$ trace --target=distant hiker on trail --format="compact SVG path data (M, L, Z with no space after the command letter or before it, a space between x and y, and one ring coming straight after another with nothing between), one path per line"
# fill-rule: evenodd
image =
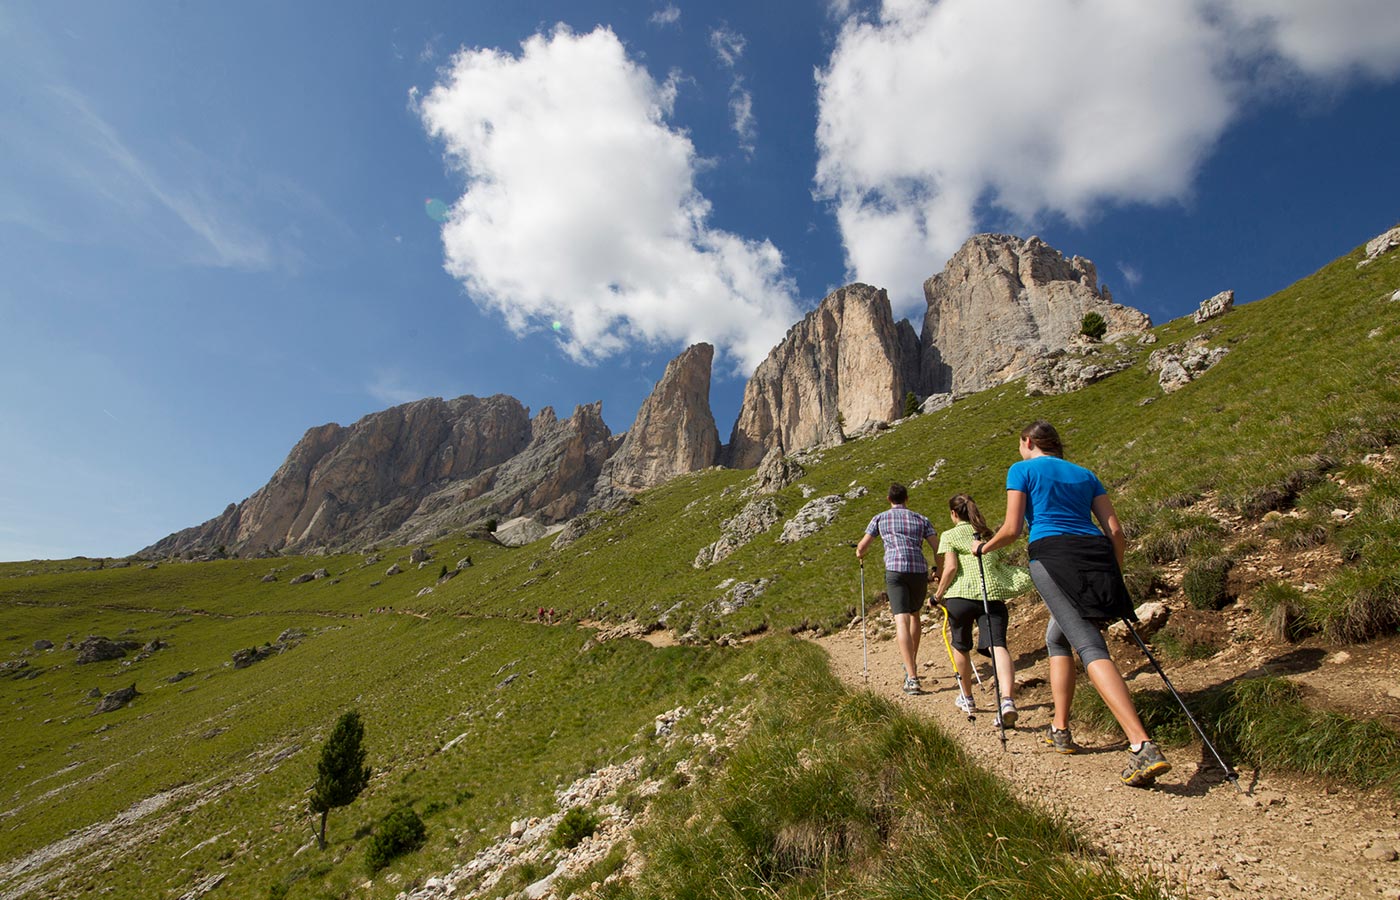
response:
M1130 760L1120 779L1129 786L1146 786L1172 768L1145 730L1120 671L1110 657L1101 629L1114 620L1136 617L1120 572L1127 542L1112 503L1098 477L1090 470L1063 460L1063 443L1054 427L1042 419L1021 431L1020 452L1022 459L1007 471L1007 515L996 535L974 547L974 554L985 554L1011 543L1019 536L1022 520L1029 524L1030 573L1052 616L1046 634L1054 712L1044 742L1060 753L1077 752L1068 727L1076 677L1072 651L1078 652L1090 679L1130 742ZM1107 530L1107 536L1094 524L1091 515Z
M916 663L921 635L920 611L927 594L927 585L932 576L922 551L922 542L927 541L931 549L938 534L927 517L906 508L908 493L904 485L893 483L886 496L892 508L873 517L856 548L856 556L863 562L864 555L876 536L881 538L884 550L885 583L896 625L896 638L906 672L903 690L910 694L922 694Z
M941 534L937 550L943 560L940 579L932 602L943 606L947 612L959 693L956 703L960 710L969 715L976 711L972 690L972 667L969 652L972 648L972 626L977 623L979 652L993 657L1001 692L999 710L1004 726L1014 726L1017 717L1014 695L1014 670L1006 639L1009 615L1006 600L1030 590L1031 580L1028 571L1002 562L1000 550L986 553L980 570L972 551L976 543L990 539L992 534L973 499L966 494L957 494L949 500L950 514L954 527ZM987 601L985 609L980 572L985 572Z

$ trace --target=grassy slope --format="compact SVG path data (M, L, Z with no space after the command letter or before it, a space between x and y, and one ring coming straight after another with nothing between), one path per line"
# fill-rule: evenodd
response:
M31 654L38 678L0 681L6 766L0 773L4 857L11 860L177 785L231 786L213 802L184 811L194 793L142 821L167 825L160 839L104 873L70 872L63 895L100 882L129 897L153 885L185 890L200 872L228 867L254 891L296 877L293 896L338 895L364 879L356 860L366 826L397 801L447 807L429 815L430 845L397 868L407 873L441 871L525 811L544 809L551 787L621 753L655 713L715 690L736 690L734 679L753 665L753 652L686 647L660 651L626 640L581 653L586 634L529 622L540 605L583 618L652 620L676 606L668 621L709 635L844 624L859 598L851 548L892 480L915 481L943 459L937 475L913 492L913 505L940 520L947 495L970 490L997 520L1005 467L1015 459L1015 433L1032 417L1060 424L1072 458L1100 471L1132 528L1143 534L1166 515L1163 500L1206 492L1238 508L1284 481L1313 453L1326 452L1344 465L1393 437L1400 421L1400 305L1386 300L1400 284L1400 253L1358 271L1354 253L1295 286L1200 327L1185 319L1160 327L1158 347L1204 332L1233 351L1200 381L1164 397L1144 363L1071 396L1031 399L1011 384L822 454L802 481L823 496L863 484L871 494L847 503L830 527L795 545L776 544L776 528L705 572L690 566L696 554L747 501L738 493L748 474L715 470L676 479L560 552L544 541L515 551L453 535L432 546L436 559L421 571L407 565L405 548L385 548L381 562L365 566L361 557L255 560L84 571L85 562L0 564L0 657L16 657L36 640L103 634L171 643L146 661L74 666L72 650ZM308 838L302 800L320 741L340 710L361 709L377 779L361 802L331 815L331 869L315 854L292 855ZM1362 549L1322 597L1343 605L1365 572L1382 569L1395 547L1358 538L1394 527L1395 503L1374 503L1335 538ZM703 611L725 579L774 581L755 602L724 619ZM245 670L226 666L232 651L270 641L289 626L308 632L299 647ZM143 694L128 710L93 718L87 692L134 683ZM441 567L469 554L474 567L421 598ZM796 484L775 497L787 517L806 502ZM289 578L322 565L334 578L293 586ZM431 619L368 612L383 605L431 614ZM462 732L471 736L446 754L434 751ZM163 679L183 669L197 674L176 685ZM383 573L397 559L407 571L391 578ZM496 689L511 672L535 674ZM395 893L377 880L375 896Z

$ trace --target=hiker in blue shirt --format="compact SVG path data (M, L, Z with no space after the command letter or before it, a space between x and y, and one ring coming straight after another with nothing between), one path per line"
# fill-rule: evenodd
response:
M1018 539L1023 519L1029 526L1030 576L1052 615L1046 634L1054 717L1043 741L1059 753L1077 752L1068 728L1076 677L1073 653L1078 652L1090 679L1130 742L1130 758L1120 780L1129 786L1147 786L1171 768L1142 723L1122 675L1109 655L1102 631L1113 620L1136 617L1121 572L1127 540L1105 488L1093 471L1063 460L1063 446L1057 431L1049 422L1036 421L1021 431L1020 461L1009 468L1007 479L1007 514L999 531L973 549L979 555L1007 545Z
M887 495L891 508L873 517L856 548L856 556L863 562L864 554L877 535L883 541L886 590L896 626L896 639L906 672L903 690L910 694L922 694L916 663L921 635L920 611L927 595L927 586L932 576L922 551L925 540L936 553L936 531L928 518L906 508L908 493L904 485L893 483Z

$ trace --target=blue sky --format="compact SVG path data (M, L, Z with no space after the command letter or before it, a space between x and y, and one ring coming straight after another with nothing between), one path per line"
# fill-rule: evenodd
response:
M712 401L723 437L733 423L747 373L789 325L837 285L860 279L889 289L899 314L921 319L920 283L975 231L1035 232L1063 251L1092 258L1117 298L1164 322L1226 287L1246 301L1272 293L1400 220L1400 24L1391 0L1160 0L922 0L774 2L191 3L15 2L0 9L0 505L0 560L124 554L217 514L264 484L307 428L425 396L513 394L534 411L602 400L609 426L624 431L667 361L694 339L719 346ZM442 200L446 222L427 215L426 199Z

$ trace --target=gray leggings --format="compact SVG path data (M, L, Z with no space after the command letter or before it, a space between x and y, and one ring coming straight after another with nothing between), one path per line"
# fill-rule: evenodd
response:
M1071 656L1076 650L1085 666L1100 659L1111 659L1100 626L1082 616L1071 600L1051 577L1042 562L1030 561L1029 568L1033 581L1051 614L1045 637L1048 656Z

